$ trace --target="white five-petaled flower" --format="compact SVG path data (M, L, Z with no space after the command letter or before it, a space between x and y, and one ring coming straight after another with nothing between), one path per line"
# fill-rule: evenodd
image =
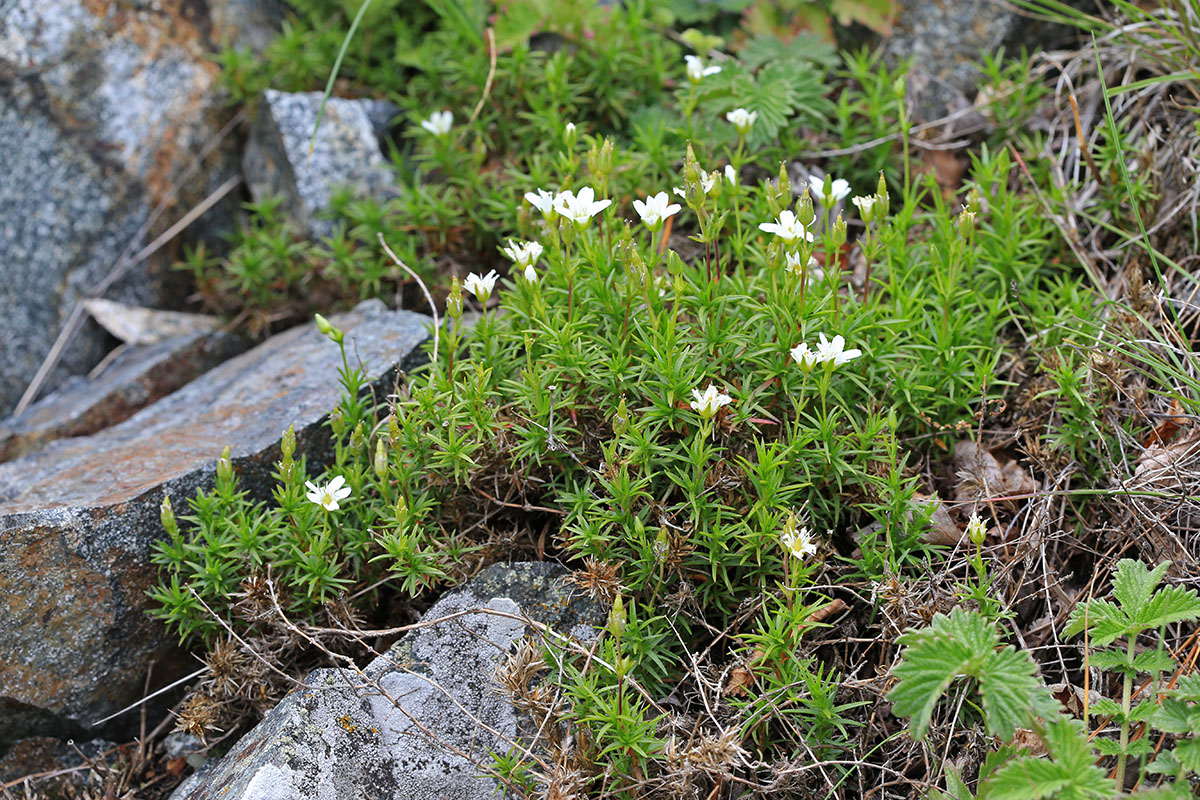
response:
M447 110L433 112L428 119L421 121L421 127L430 133L436 136L443 136L449 133L453 124L453 113Z
M720 392L710 383L703 393L696 389L692 390L694 399L690 406L698 412L702 419L708 420L717 414L720 408L731 403L733 399L728 395Z
M858 209L860 216L865 223L871 222L874 217L878 201L878 197L874 195L868 196L857 196L852 198L852 202Z
M807 230L790 209L785 209L780 213L777 223L759 223L759 229L765 232L774 234L788 244L793 244L802 238L811 243L814 239L813 234Z
M670 204L669 197L666 192L660 192L655 195L647 197L644 203L637 199L633 200L633 206L644 224L652 231L657 231L665 219L678 213L681 209L680 204Z
M847 180L841 179L835 179L831 181L831 194L828 205L832 205L843 199L849 195L851 188ZM809 182L811 195L816 199L822 202L826 200L824 193L824 189L825 183L823 178L819 178L813 175L809 175Z
M786 271L798 275L802 273L801 266L801 258L799 253L795 252L786 252L785 255L786 262L785 267ZM820 269L820 264L815 258L810 256L806 266L806 271L810 274Z
M724 168L724 174L726 179L731 185L736 186L738 182L738 176L737 172L731 164L727 164Z
M807 555L814 555L817 550L816 544L807 527L800 526L794 513L790 513L788 518L780 535L780 542L786 552L796 558L801 560Z
M700 83L704 78L721 72L721 67L716 65L704 66L702 60L698 57L690 54L685 56L687 76L692 83Z
M790 350L790 354L804 372L811 372L821 360L819 353L809 349L807 343L801 343Z
M819 333L820 341L817 346L817 351L820 361L835 367L848 362L862 355L862 351L856 348L845 350L845 339L840 335L835 335L832 341L828 341L824 333Z
M747 109L738 107L734 109L726 114L727 121L734 125L735 128L741 136L745 136L750 130L758 116L757 112L749 111Z
M470 273L462 283L462 288L467 291L471 292L481 303L486 303L492 292L495 286L498 276L495 270L491 270L485 276L481 276L475 273Z
M352 490L344 485L345 479L340 475L334 477L329 483L323 486L319 486L310 481L306 481L305 486L309 490L306 494L306 499L315 504L319 505L327 511L335 511L339 509L339 501L344 500L350 496Z
M605 209L612 203L611 199L596 201L593 187L583 187L577 195L569 190L561 193L555 197L554 208L558 213L571 220L578 226L585 226L590 222L591 218Z
M518 243L510 239L508 247L501 247L501 252L516 263L519 267L529 268L539 259L543 251L543 247L539 242L529 241Z
M545 218L551 219L556 215L555 206L556 195L550 193L539 187L536 192L526 192L523 197L542 213Z

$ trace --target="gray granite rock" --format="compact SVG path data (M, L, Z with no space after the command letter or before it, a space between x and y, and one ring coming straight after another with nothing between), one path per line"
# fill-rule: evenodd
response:
M323 93L289 93L267 90L262 97L243 160L243 168L253 196L257 201L276 194L284 197L284 208L300 229L315 237L327 236L333 232L333 222L319 215L329 208L332 194L341 187L348 187L360 195L385 197L393 181L381 151L377 129L384 124L378 101L363 101L332 97L327 102L310 158L309 145Z
M305 797L309 800L495 800L499 784L485 773L492 752L507 752L522 723L514 709L497 693L492 677L499 658L531 630L518 619L475 612L411 632L364 670L364 676L335 669L318 670L278 705L211 770L179 787L171 800L264 800ZM588 643L595 637L608 611L563 582L565 568L546 563L496 564L434 605L423 619L436 620L461 611L482 608L529 618Z
M202 332L196 331L152 344L132 345L116 358L94 379L73 377L57 392L40 400L18 415L0 421L0 462L8 461L36 450L53 440L92 434L122 421L143 408L182 387L199 375L245 350L248 342L236 334L217 331Z
M160 0L156 2L81 2L77 0L0 0L0 144L4 152L4 169L0 171L0 258L6 277L0 289L0 413L9 411L21 396L79 297L107 275L127 246L139 249L148 237L137 235L154 207L164 199L173 204L148 235L161 231L238 170L240 144L231 139L169 200L177 176L232 114L215 89L219 67L209 58L215 29L209 11L230 15L253 0ZM112 298L143 305L167 306L174 302L163 262L140 266L109 293ZM86 373L112 347L106 335L90 321L67 349L51 380L51 388L70 375ZM219 27L230 36L266 36L267 11ZM218 229L221 207L209 211L204 222ZM236 200L223 207L236 211Z
M149 663L158 658L153 675L162 684L173 675L167 656L172 642L164 627L148 618L145 591L156 582L157 570L150 562L151 543L162 536L157 510L165 493L180 510L200 487L211 487L217 454L229 444L242 487L260 496L268 495L281 432L294 422L299 446L315 466L329 457L328 435L321 423L338 400L339 348L307 324L281 334L214 369L196 381L115 426L92 436L56 441L31 455L0 465L0 620L5 620L0 653L0 752L11 741L30 736L80 737L93 722L141 697ZM427 336L429 318L412 312L391 312L377 300L331 320L346 332L347 353L360 359L377 391L389 391L395 363L412 352Z

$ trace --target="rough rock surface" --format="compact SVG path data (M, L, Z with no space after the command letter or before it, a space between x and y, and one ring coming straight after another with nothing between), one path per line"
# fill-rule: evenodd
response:
M94 379L73 378L56 393L40 400L20 414L0 422L0 463L33 452L52 440L88 435L121 422L139 410L180 388L201 374L243 351L248 343L241 337L230 333L216 331L189 333L152 344L131 346Z
M518 736L518 715L496 692L491 678L499 658L530 631L520 620L477 612L411 632L364 670L365 677L333 669L318 670L278 705L212 769L184 783L172 796L172 800L259 800L303 797L312 800L443 800L495 800L498 782L483 774L493 751L505 753ZM423 619L435 620L460 611L485 607L505 614L526 615L558 632L590 642L607 611L564 582L565 568L543 562L493 566L433 606Z
M281 432L294 422L299 444L313 462L321 462L329 447L320 422L338 400L339 349L307 324L277 336L226 363L122 423L92 436L54 442L32 455L0 465L0 619L5 621L0 641L0 748L27 735L79 737L87 725L141 697L149 662L167 652L171 642L164 627L147 617L145 593L158 573L149 560L150 544L162 535L157 510L165 493L180 510L199 487L211 487L217 455L228 443L244 489L266 495ZM346 331L347 353L361 359L378 391L390 390L392 367L427 337L428 318L412 312L391 312L377 300L331 320ZM161 659L154 668L154 678L165 684L171 671Z
M243 161L243 168L252 193L257 201L276 194L285 197L284 207L300 229L316 237L330 235L334 222L320 217L320 213L329 208L332 195L339 187L349 186L362 195L383 197L393 181L380 148L379 131L387 124L386 106L374 101L331 97L327 103L310 158L309 145L323 93L289 93L267 90L262 98Z
M4 169L0 171L0 259L6 275L0 289L0 414L14 407L81 294L105 278L129 243L140 249L147 239L138 235L153 208L168 197L175 179L231 115L216 90L217 66L209 57L215 36L244 40L265 38L270 32L253 27L272 23L269 1L257 4L257 12L229 22L251 0L121 0L0 0L0 142L4 149ZM229 139L182 188L152 234L164 228L236 171L240 144ZM102 331L89 321L74 339L51 378L51 389L70 375L88 372L111 346ZM122 279L108 296L143 305L171 305L166 274L147 263ZM217 229L220 209L212 209L204 220Z

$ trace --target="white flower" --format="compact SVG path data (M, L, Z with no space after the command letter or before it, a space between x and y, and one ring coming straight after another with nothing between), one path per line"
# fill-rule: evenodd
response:
M577 195L570 191L565 191L556 196L554 202L554 208L558 213L571 220L581 227L587 225L593 216L601 212L611 204L611 199L596 201L594 190L590 187L583 187Z
M824 192L824 179L809 174L810 193L816 199L823 202L827 199L829 200L828 205L832 205L848 196L850 192L850 186L847 180L841 179L835 179L831 181L831 196L825 199Z
M436 136L443 136L449 133L453 124L453 114L447 110L433 112L429 118L421 122L421 127L430 133Z
M784 255L786 259L785 270L793 274L799 275L802 273L800 261L800 254L796 252L788 252ZM809 275L816 277L815 273L821 272L819 263L815 258L810 256L807 263L806 268Z
M782 239L787 244L793 244L802 238L809 242L813 241L814 237L796 217L792 210L786 209L780 213L777 223L759 223L759 229L768 233L773 233Z
M973 513L966 527L966 532L971 541L978 545L982 545L986 537L986 526L984 522L977 513Z
M724 167L724 174L727 181L732 185L736 186L738 182L737 178L738 178L737 172L730 163Z
M532 264L530 264L525 266L524 273L524 278L531 283L536 283L537 279L537 273Z
M538 242L528 241L519 244L510 239L508 247L501 248L502 253L521 267L531 267L540 257L544 249Z
M714 188L716 181L716 176L720 176L718 172L709 173L699 170L701 189L706 196ZM673 188L673 192L686 200L686 188L677 186Z
M335 511L339 509L339 501L346 499L351 495L351 488L343 486L345 479L341 476L335 476L326 486L319 486L310 481L306 481L305 486L309 490L306 495L306 499L315 504L319 505L327 511Z
M841 335L835 335L832 341L827 340L823 332L819 334L820 341L816 348L820 361L835 367L848 362L862 355L862 351L856 348L848 350L844 349L845 341Z
M555 206L556 195L551 194L540 188L535 192L525 192L524 197L527 201L541 212L546 219L551 219L556 215Z
M634 208L643 222L650 230L657 231L665 219L679 212L682 207L678 204L669 204L669 197L666 192L660 192L655 195L647 197L645 202L635 199L633 203Z
M739 107L727 113L726 116L727 121L734 125L740 135L745 136L750 130L757 118L757 112L751 112L744 108Z
M495 270L491 270L485 276L481 276L475 273L470 273L461 285L463 289L472 293L481 303L485 303L489 298L498 278L498 275Z
M702 419L708 420L715 416L721 407L731 403L732 399L729 395L718 392L714 385L709 384L703 393L696 389L692 390L694 399L690 406L698 412Z
M817 546L808 529L799 525L795 514L791 512L780 535L780 542L786 552L801 560L807 555L814 555L817 550Z
M721 72L721 67L714 65L705 67L701 59L694 55L685 55L686 69L688 79L693 83L699 83L705 77Z
M870 196L857 196L852 199L852 203L858 208L860 216L865 223L871 222L874 217L878 200L878 196L872 195Z
M819 354L815 351L809 349L807 343L801 343L790 350L790 354L804 372L811 372L821 360Z

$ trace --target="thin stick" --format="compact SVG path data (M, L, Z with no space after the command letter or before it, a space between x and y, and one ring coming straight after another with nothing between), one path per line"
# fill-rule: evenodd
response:
M404 270L417 282L429 304L434 322L433 333L434 339L433 354L432 358L435 366L438 362L439 340L440 325L438 311L431 295L423 280L396 256L387 243L382 233L378 231L377 236L381 246L394 263Z
M486 100L490 93L497 65L497 54L493 29L489 27L485 33L489 49L490 66L482 94L473 112L467 122L467 126L474 122L478 116Z
M209 669L207 665L198 670L168 685L161 688L130 705L106 717L91 723L92 728L98 726L140 706L155 697L168 691L201 675Z

